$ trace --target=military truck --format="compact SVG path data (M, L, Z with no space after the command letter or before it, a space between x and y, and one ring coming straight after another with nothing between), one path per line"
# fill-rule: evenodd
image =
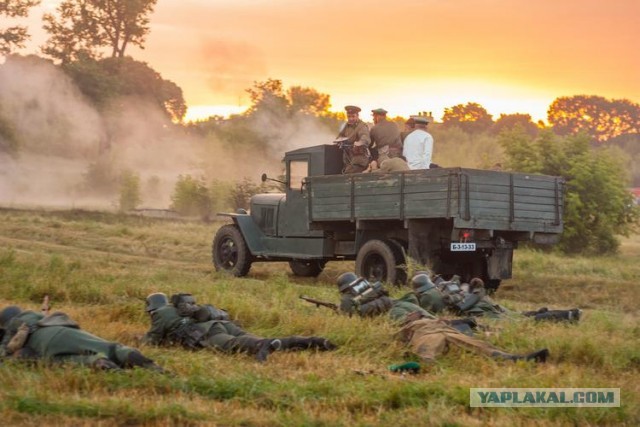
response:
M293 274L300 276L318 276L329 260L355 260L356 275L397 284L406 281L409 258L443 276L458 274L464 279L481 277L489 289L497 289L501 280L511 278L513 253L519 242L555 243L562 231L562 218L564 181L558 177L454 167L387 173L342 174L342 152L334 145L320 145L287 152L285 156L285 193L269 193L252 196L249 212L223 213L233 222L219 228L213 240L212 252L214 268L239 276L247 275L253 262L288 261Z

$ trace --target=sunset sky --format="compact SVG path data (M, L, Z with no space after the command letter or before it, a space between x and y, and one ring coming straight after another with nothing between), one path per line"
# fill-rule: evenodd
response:
M241 110L249 104L245 91L253 82L274 78L281 79L286 87L296 85L312 87L331 96L332 110L340 110L345 104L357 104L366 111L378 107L386 108L393 115L407 116L420 111L432 111L436 119L440 119L444 108L466 102L478 102L497 118L500 113L530 113L535 120L545 119L548 106L558 96L585 94L640 101L640 0L398 0L394 1L294 0L159 0L151 19L151 30L145 50L131 49L129 54L148 63L165 77L182 87L192 118L207 113L222 113ZM40 21L42 10L55 8L59 1L44 1L42 6L31 13L30 25L33 41L26 53L45 40Z

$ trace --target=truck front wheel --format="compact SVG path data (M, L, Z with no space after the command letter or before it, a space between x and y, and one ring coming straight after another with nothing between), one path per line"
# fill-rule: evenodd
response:
M226 271L238 277L245 276L249 271L251 267L251 256L243 237L236 225L228 224L220 228L215 235L212 246L212 259L216 271Z
M398 284L402 279L398 273L398 261L395 254L397 252L389 246L386 242L379 240L368 240L361 248L358 252L356 259L356 274L370 281L380 281L394 284Z
M289 265L294 275L302 277L317 277L323 270L326 262L322 260L301 260L297 259L289 261Z

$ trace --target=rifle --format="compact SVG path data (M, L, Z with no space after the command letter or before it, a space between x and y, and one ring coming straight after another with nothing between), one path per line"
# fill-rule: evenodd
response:
M300 296L299 298L310 303L316 304L316 308L321 306L329 308L337 312L338 312L338 307L336 304L319 300L305 296Z

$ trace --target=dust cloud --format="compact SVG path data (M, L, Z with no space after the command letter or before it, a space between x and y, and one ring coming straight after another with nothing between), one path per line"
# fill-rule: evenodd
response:
M36 207L106 209L117 209L119 193L117 179L125 171L135 172L140 177L142 202L141 207L165 209L170 207L170 197L179 176L186 174L206 180L238 181L247 178L257 182L262 171L274 176L283 172L281 160L286 150L330 142L333 136L311 119L302 116L283 120L267 111L254 115L248 126L268 137L268 146L259 154L246 145L223 144L212 136L198 137L187 133L184 128L174 125L158 107L139 99L121 99L104 111L97 111L83 96L69 77L49 62L36 57L10 57L0 68L0 205L11 207Z

